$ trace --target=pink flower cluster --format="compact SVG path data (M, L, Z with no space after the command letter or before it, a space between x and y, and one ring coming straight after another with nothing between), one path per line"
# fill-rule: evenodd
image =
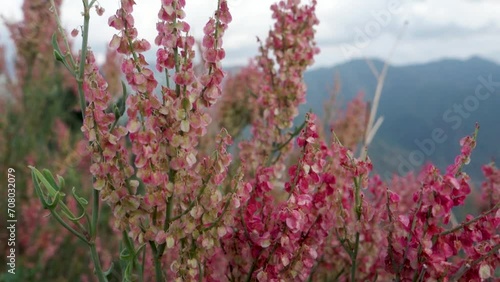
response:
M366 105L359 96L346 111L345 121L335 122L332 129L340 135L327 143L321 135L316 116L310 113L300 128L288 133L307 92L302 76L318 51L315 44L316 0L305 6L298 0L281 1L271 6L275 24L260 49L260 55L236 78L246 80L246 86L221 88L225 75L220 65L225 56L222 38L231 20L227 0L219 0L214 16L205 24L201 52L205 66L203 72L195 71L195 41L185 20L185 0L162 0L158 14L155 68L166 78L165 85L160 85L143 54L152 47L149 42L138 37L133 14L134 0L121 0L121 6L108 23L118 31L109 44L124 56L121 69L132 92L126 100L126 126L120 126L119 116L108 111L113 96L98 69L91 51L85 59L84 91L87 103L83 130L92 155L91 171L95 179L94 187L112 208L117 228L125 232L136 244L148 244L146 269L153 271L159 280L167 278L177 281L299 281L330 279L363 281L394 278L398 281L416 281L458 279L488 279L499 265L498 171L492 166L483 168L489 181L483 186L491 201L485 213L455 226L449 226L453 208L463 204L471 190L469 178L461 169L469 160L476 141L475 135L463 138L461 153L443 175L432 165L426 167L419 177L395 178L390 190L377 175L371 175L372 165L369 159L357 159L353 153L364 128ZM228 129L239 133L248 122L251 126L251 138L239 143L235 153L231 153L232 137L223 127L216 136L213 148L207 149L200 143L211 121L208 108L214 105L224 93L223 101L236 106L229 89L237 92L233 97L245 97L252 104L247 113L233 111L225 116L246 115L247 121ZM235 110L223 104L218 110Z
M462 224L446 228L450 220L452 208L463 204L467 196L471 191L468 176L461 171L462 166L468 163L472 150L476 145L475 136L468 136L461 140L462 149L460 154L448 168L446 174L442 175L433 165L428 165L423 171L421 177L421 184L419 190L414 192L413 199L414 204L408 213L393 211L392 215L395 222L393 232L390 236L390 243L386 260L388 271L395 274L398 279L407 280L447 279L464 277L467 281L485 279L492 275L493 271L498 265L498 248L500 241L500 236L498 232L500 221L498 217L498 205L486 213L476 218L468 215ZM398 206L399 197L392 197L391 205Z
M500 170L493 164L489 164L482 167L482 170L486 180L482 185L483 195L482 193L483 207L484 210L489 210L495 207L496 204L500 203Z
M87 104L83 129L93 156L91 171L95 178L94 188L101 191L101 198L113 208L117 228L127 231L131 237L141 243L151 243L154 254L148 257L171 267L166 273L184 279L194 279L202 272L198 267L198 260L204 261L216 255L214 247L219 238L231 231L221 224L231 212L230 204L233 192L241 185L238 176L227 182L232 184L228 194L222 194L219 188L226 179L228 167L232 159L226 148L232 143L231 138L224 129L217 136L216 147L208 156L198 152L199 138L206 134L211 119L205 110L218 100L221 94L221 84L224 76L220 64L225 55L222 45L222 37L231 18L226 1L220 1L215 16L208 21L204 29L203 50L206 73L196 76L193 64L195 39L189 35L190 27L184 20L185 0L162 1L158 16L156 43L159 47L156 53L156 70L165 72L166 84L159 88L153 70L149 68L143 53L151 48L149 42L139 38L134 23L133 11L134 1L123 0L119 9L109 20L110 25L120 32L110 41L110 47L125 56L120 67L132 91L126 101L127 122L125 127L119 125L118 116L106 111L112 99L105 82L96 67L92 52L87 53L84 87ZM125 141L130 141L132 156L127 151ZM195 253L189 245L194 243L200 246ZM169 248L168 254L162 255Z
M289 138L281 131L288 130L292 125L293 120L298 114L298 106L305 102L306 87L303 78L303 74L308 66L312 65L314 61L314 55L319 52L314 39L315 31L314 27L319 23L315 13L316 1L311 1L311 5L300 5L300 1L280 1L271 6L272 16L276 21L265 42L261 42L260 53L249 66L256 68L261 74L260 83L256 85L255 89L250 89L256 97L256 102L259 108L252 120L252 138L239 144L241 160L245 160L245 175L254 175L258 169L259 165L273 163L277 174L282 174L285 168L283 161L292 148ZM279 157L275 159L279 147Z

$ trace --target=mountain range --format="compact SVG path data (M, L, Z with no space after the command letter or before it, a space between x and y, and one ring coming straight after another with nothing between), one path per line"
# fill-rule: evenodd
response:
M470 164L465 168L474 181L482 180L481 165L500 158L500 65L478 57L465 60L447 59L424 64L389 67L376 116L383 116L384 120L367 152L373 162L375 171L387 180L394 173L402 175L411 170L418 170L423 163L431 162L444 171L460 152L459 142L461 138L474 132L476 121L480 126L477 142L477 146L472 155ZM341 83L340 98L342 105L354 98L359 91L364 91L366 101L372 101L377 83L376 79L366 60L354 60L336 66L309 70L304 76L308 89L306 104L300 107L301 113L295 122L300 123L307 111L311 110L321 117L324 113L323 104L329 97L334 81L334 76L338 76ZM384 62L378 60L371 60L376 69L381 70Z

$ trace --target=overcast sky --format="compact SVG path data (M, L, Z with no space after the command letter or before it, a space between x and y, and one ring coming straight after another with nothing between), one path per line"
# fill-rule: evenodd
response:
M315 67L333 65L353 58L364 57L384 58L388 56L399 34L404 33L391 60L396 65L428 62L444 58L466 58L477 55L500 63L500 0L441 0L437 1L415 0L318 0L318 15L320 23L317 29L317 41L321 51L316 60ZM224 42L227 56L225 65L243 65L255 54L257 49L256 36L264 38L272 24L269 7L275 0L229 0L233 20ZM92 13L90 44L95 51L101 55L114 31L107 26L107 20L116 10L119 0L100 0L101 5L107 10L101 18ZM135 17L140 36L153 42L155 35L155 25L159 1L149 0L136 0L137 4ZM216 4L216 0L187 0L187 20L191 25L193 34L199 39L202 35L202 29ZM81 10L81 0L64 0L62 11L63 23L68 30L76 28L82 23ZM10 0L8 5L3 5L0 14L8 19L17 20L23 19L20 9L22 0ZM0 43L9 45L9 36L3 24L0 27ZM404 29L405 22L409 23Z

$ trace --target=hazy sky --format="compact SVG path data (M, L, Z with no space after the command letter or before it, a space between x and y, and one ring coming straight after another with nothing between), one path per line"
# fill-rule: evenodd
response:
M316 58L316 66L332 65L357 57L371 57L386 58L398 36L404 28L403 36L392 58L394 64L422 63L443 58L466 58L477 55L493 60L500 63L500 0L441 0L437 1L413 0L318 0L318 16L321 22L317 29L317 40L322 53ZM273 0L228 0L234 18L224 42L227 55L226 65L244 65L257 51L256 36L264 38L272 24L269 7ZM115 13L119 0L100 0L101 5L107 10L101 18L92 13L90 44L95 51L101 54L114 31L106 25L108 17ZM137 4L135 17L140 37L144 37L152 42L155 36L155 25L159 1L149 0L136 0ZM199 39L202 35L202 29L216 4L216 0L187 0L187 20L191 25L193 34ZM69 30L76 28L82 23L81 11L81 0L64 0L62 11L64 25ZM20 8L22 0L10 0L8 5L3 5L0 14L8 19L22 19ZM0 24L0 42L9 45L9 36L4 26ZM403 24L407 21L409 23L405 29Z

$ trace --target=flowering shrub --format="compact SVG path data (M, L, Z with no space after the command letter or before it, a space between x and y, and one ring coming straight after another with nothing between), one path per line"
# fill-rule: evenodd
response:
M223 84L226 75L220 66L225 54L222 38L232 19L226 0L217 0L214 14L205 25L201 49L204 68L195 67L195 39L189 34L190 26L185 20L185 0L162 0L158 14L155 70L146 61L144 53L153 47L147 40L139 38L134 23L134 0L121 0L121 6L109 20L109 25L117 30L109 46L122 55L121 72L128 86L122 89L122 98L116 102L116 83L108 84L99 70L94 55L87 45L88 24L92 7L101 15L104 8L84 0L83 44L78 56L60 49L58 38L69 47L65 33L54 38L55 57L75 75L83 119L82 132L91 158L92 198L81 197L82 189L72 189L70 201L65 199L64 178L31 167L34 186L42 204L63 227L89 247L98 281L108 281L119 269L125 281L296 281L321 280L364 281L368 280L425 281L483 280L493 277L500 260L498 169L491 165L484 168L487 179L483 187L489 201L487 211L476 217L468 216L463 223L451 225L452 208L461 205L471 191L470 180L461 167L468 163L476 141L477 131L461 141L462 151L444 174L432 165L426 166L419 177L409 177L401 185L401 178L386 186L378 176L371 174L372 166L369 157L357 158L353 152L365 132L366 106L358 97L347 110L344 121L331 122L333 140L327 141L314 114L310 112L300 127L292 129L299 105L305 102L306 87L302 78L305 71L319 51L314 41L316 0L304 4L297 0L280 1L271 6L275 22L266 40L260 42L260 53L246 68ZM100 207L102 202L111 208L114 229L122 236L119 266L103 262L102 255L107 244L98 244ZM221 99L223 104L217 108L220 128L208 144L200 144L210 130L212 107ZM232 134L238 134L248 125L252 135L232 149ZM166 77L165 85L160 85L154 70ZM249 108L237 103L246 100ZM245 81L243 87L234 81Z

